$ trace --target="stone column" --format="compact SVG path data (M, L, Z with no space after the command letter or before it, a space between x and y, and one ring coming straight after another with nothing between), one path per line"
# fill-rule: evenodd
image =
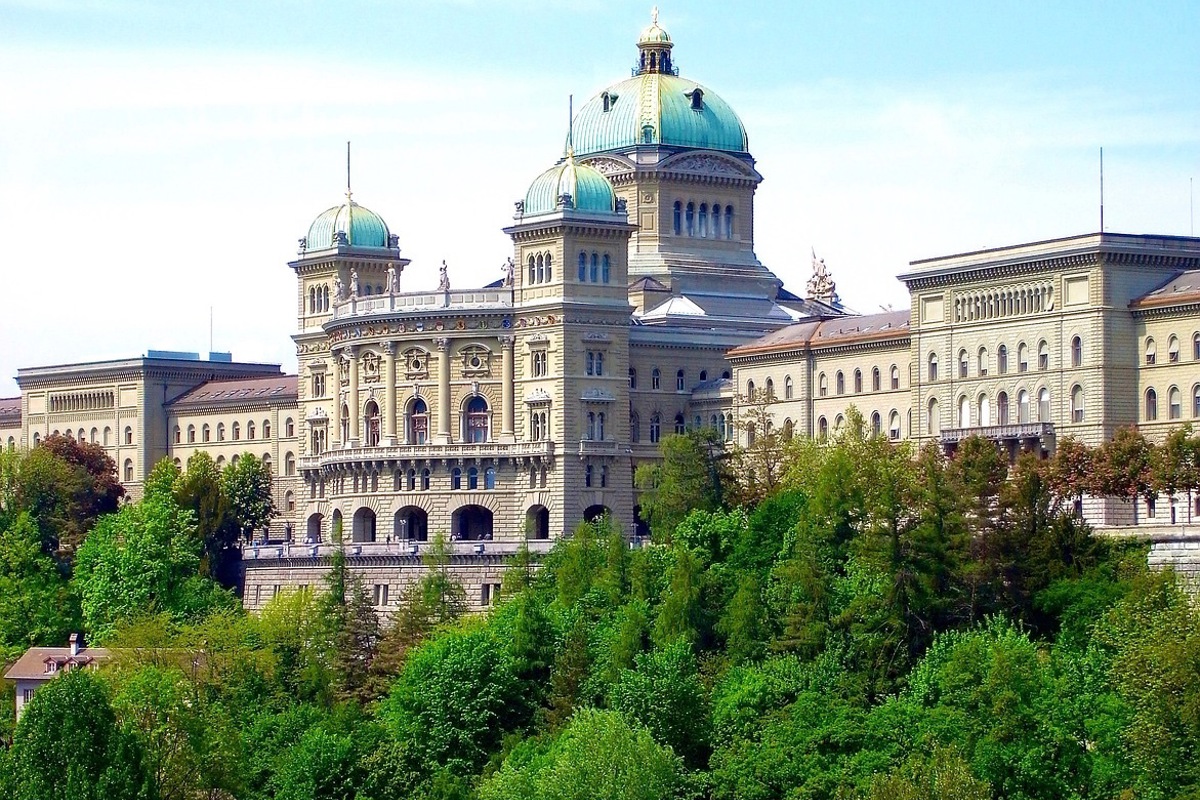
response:
M359 372L358 349L355 345L348 348L350 356L350 367L348 391L349 429L349 444L356 447L359 443L360 432L359 385Z
M331 448L335 444L340 446L345 444L342 440L341 432L342 428L341 411L342 401L341 378L341 353L337 350L332 350L333 366L332 378L334 403L332 417L332 429L329 434Z
M397 420L396 393L396 343L392 341L386 341L383 346L385 357L385 412L383 437L385 446L393 446L397 444L396 424Z
M438 388L437 411L437 426L436 441L440 443L449 443L451 431L450 427L451 423L450 354L450 338L439 338L434 341L438 352Z
M514 337L510 335L504 335L499 337L501 345L502 365L502 408L501 441L510 442L515 441L514 410Z

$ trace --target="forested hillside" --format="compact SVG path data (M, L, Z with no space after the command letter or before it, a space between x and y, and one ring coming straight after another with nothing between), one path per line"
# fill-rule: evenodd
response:
M497 606L487 615L466 615L462 589L450 579L445 541L429 546L427 574L381 628L366 590L338 557L324 586L277 596L260 616L248 616L214 578L252 507L229 478L197 462L183 474L162 463L138 503L93 508L94 473L57 455L32 453L0 462L0 638L13 653L35 643L59 645L76 626L121 654L100 672L71 672L38 691L0 758L0 797L132 798L593 800L600 798L895 800L924 799L1200 798L1200 614L1171 574L1148 573L1144 545L1094 537L1073 511L1075 497L1103 482L1124 497L1193 479L1200 445L1185 428L1170 447L1153 447L1131 431L1096 453L1067 442L1050 462L1024 457L1011 469L988 441L966 440L953 457L869 436L857 419L836 443L784 442L769 433L734 453L700 432L664 439L664 462L637 475L654 540L634 547L604 522L582 525L538 566L524 553L510 565ZM47 500L70 474L75 490ZM49 484L36 476L52 468L62 473Z

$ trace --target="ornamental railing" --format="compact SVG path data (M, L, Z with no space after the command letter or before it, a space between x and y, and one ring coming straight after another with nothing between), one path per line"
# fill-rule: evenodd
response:
M303 471L338 465L371 462L393 462L451 460L481 460L515 458L552 458L555 448L553 441L544 441L504 443L493 442L410 445L340 448L328 451L318 456L300 458L300 467Z
M330 542L314 542L294 541L288 542L244 546L242 553L242 561L257 562L275 561L286 559L314 559L331 557L340 546ZM341 545L348 557L410 557L419 558L431 546L431 542L377 534L375 542L346 542ZM523 540L457 540L446 543L454 556L514 555L524 546L532 553L546 553L553 547L555 539L527 539Z
M512 289L498 289L490 290L471 290L427 292L353 297L334 304L334 320L374 314L416 312L443 310L463 310L512 309Z
M617 441L584 439L579 442L579 457L594 456L607 456L612 457L630 452L629 447Z
M1046 440L1054 437L1054 424L1047 422L954 428L942 430L939 436L942 443L955 443L973 436L977 436L994 441L1031 440Z

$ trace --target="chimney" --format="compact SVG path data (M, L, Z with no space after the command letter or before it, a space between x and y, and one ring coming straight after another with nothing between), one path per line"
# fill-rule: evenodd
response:
M70 653L72 657L77 656L80 649L80 634L76 632L77 633L71 633L69 639Z

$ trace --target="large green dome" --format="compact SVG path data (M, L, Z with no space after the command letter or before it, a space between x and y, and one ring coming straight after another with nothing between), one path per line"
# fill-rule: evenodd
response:
M305 249L316 250L337 246L339 233L346 233L346 244L356 247L383 248L394 247L393 239L386 223L378 214L348 199L347 202L324 211L311 223L306 239Z
M680 77L672 62L672 40L659 24L655 13L652 24L641 32L638 42L639 60L633 76L609 87L589 100L573 120L573 141L575 152L581 156L629 148L639 145L657 145L725 151L739 154L748 152L747 135L741 121L731 107L715 93L696 82Z
M533 181L526 194L523 207L523 214L530 215L549 213L559 210L559 197L570 195L574 210L607 213L613 213L616 209L616 195L609 181L595 168L577 163L572 153L568 153L565 159L544 172Z

